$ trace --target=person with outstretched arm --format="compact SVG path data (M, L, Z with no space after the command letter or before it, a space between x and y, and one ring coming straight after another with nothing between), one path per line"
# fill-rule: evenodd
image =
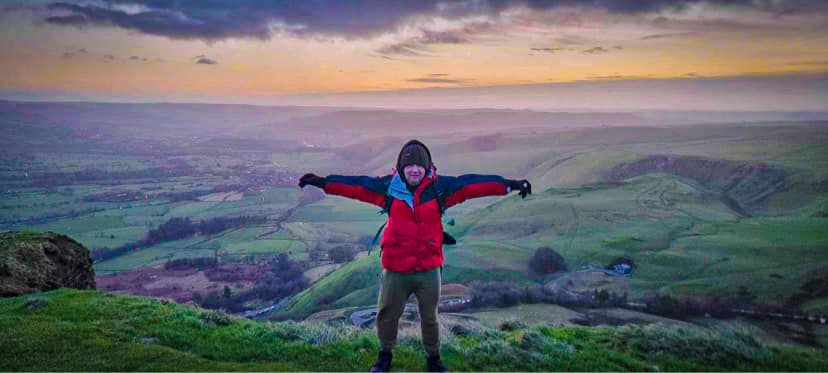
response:
M373 204L384 209L389 215L380 243L383 272L377 307L376 327L381 349L371 372L386 372L390 370L393 350L397 341L398 324L408 298L413 293L417 297L421 321L422 339L427 355L427 370L431 372L447 371L439 359L439 325L437 310L440 293L444 235L441 217L443 211L468 199L487 196L505 195L511 191L518 191L522 199L531 193L531 184L526 180L511 180L495 175L468 174L459 176L438 176L428 149L421 141L411 140L403 146L398 156L395 171L390 175L380 177L331 175L321 177L309 172L300 178L299 186L312 185L321 189L327 194L342 196Z

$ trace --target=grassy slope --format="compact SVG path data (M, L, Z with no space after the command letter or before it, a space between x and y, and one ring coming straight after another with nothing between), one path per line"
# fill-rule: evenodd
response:
M225 370L363 371L372 363L378 347L373 331L341 325L293 323L261 323L142 297L63 289L42 294L0 299L0 370ZM443 359L449 369L478 371L581 370L799 370L821 371L828 369L828 355L823 351L789 347L769 347L742 333L722 334L664 327L592 328L555 328L536 326L505 331L483 328L462 336L447 335L442 347ZM423 371L424 356L417 337L405 336L395 352L394 371ZM46 298L45 304L28 301L32 298Z
M338 308L375 303L378 293L380 268L378 252L374 251L370 257L363 257L346 264L325 276L307 289L294 296L286 306L284 311L279 311L278 316L294 318L303 318L322 310L333 308Z
M746 286L762 300L772 302L791 294L810 276L828 267L828 218L799 216L738 219L721 203L697 191L692 182L668 175L651 174L632 179L624 186L568 189L552 189L524 201L513 199L502 201L486 209L457 219L458 224L452 228L478 257L495 257L513 246L524 247L523 257L514 254L515 263L505 259L493 261L493 268L510 268L527 263L535 246L548 245L556 249L575 267L585 264L604 265L621 256L631 257L639 266L631 281L636 291L658 290L673 293L722 295L735 291L740 284ZM783 278L770 277L774 273L781 274ZM477 244L489 241L499 245Z
M550 189L522 201L513 195L475 212L458 217L454 226L446 226L460 241L459 245L445 247L445 282L466 282L477 280L507 280L530 283L527 267L535 248L546 245L557 249L575 270L588 264L604 266L619 256L631 257L639 266L631 281L633 293L655 291L683 295L727 295L735 293L740 286L745 286L762 301L775 303L794 293L805 281L828 267L828 218L802 214L784 217L764 217L740 219L720 201L699 191L692 181L665 174L650 174L631 179L622 186L599 186L568 189ZM367 273L379 271L379 265L363 262L336 270L299 297L303 300L290 304L286 312L293 317L306 316L323 308L318 299L323 296L339 299L338 306L370 305L374 302L376 283ZM343 281L352 278L368 279L372 281Z

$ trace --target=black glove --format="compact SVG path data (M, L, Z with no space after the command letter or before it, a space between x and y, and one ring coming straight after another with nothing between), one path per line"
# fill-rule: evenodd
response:
M318 176L312 173L309 173L304 175L300 178L299 185L300 188L304 188L305 185L311 185L315 186L319 188L324 188L326 184L326 178Z
M519 195L524 199L527 195L531 194L531 184L525 179L521 180L507 180L508 186L512 191L519 190Z

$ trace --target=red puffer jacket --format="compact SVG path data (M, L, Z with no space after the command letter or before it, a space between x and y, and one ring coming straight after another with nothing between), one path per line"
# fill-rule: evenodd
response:
M471 198L507 194L507 181L502 176L470 174L457 177L447 176L437 177L436 169L432 168L431 176L424 178L413 194L413 209L403 200L392 197L388 221L381 240L383 269L398 272L408 272L424 271L443 266L443 229L440 209L435 193L443 195L445 209ZM370 203L384 208L388 189L394 174L380 177L327 175L324 190L327 194L339 195Z

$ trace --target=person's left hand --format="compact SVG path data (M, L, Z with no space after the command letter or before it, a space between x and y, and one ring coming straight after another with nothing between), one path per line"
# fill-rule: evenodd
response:
M509 187L512 191L517 190L519 191L519 195L524 198L531 193L531 184L525 179L521 180L508 180Z

